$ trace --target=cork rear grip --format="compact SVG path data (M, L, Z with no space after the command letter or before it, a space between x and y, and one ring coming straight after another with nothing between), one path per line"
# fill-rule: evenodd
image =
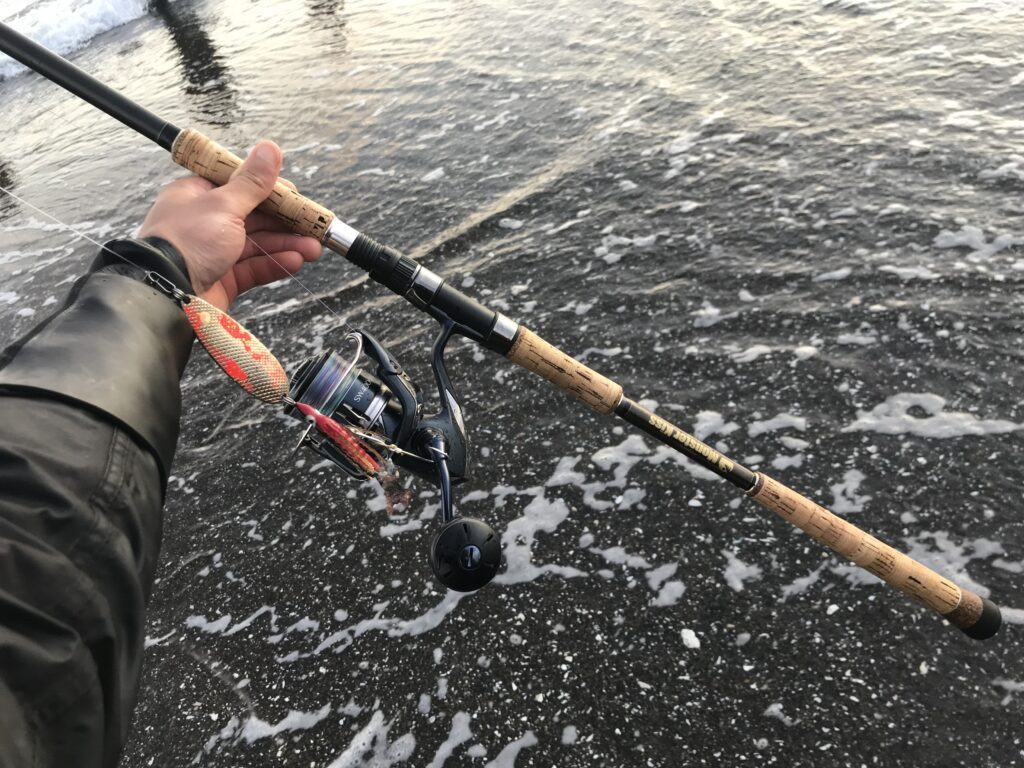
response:
M766 475L758 473L757 482L747 494L762 506L774 512L842 556L935 611L973 638L984 639L995 634L1001 623L1000 611L994 604L970 591L961 588L942 576Z
M194 129L181 130L171 149L174 162L219 186L224 185L242 162L240 158ZM322 242L325 238L329 227L335 217L332 212L300 194L279 180L271 194L259 209L276 216L294 233L313 237Z
M621 399L623 390L621 386L577 361L544 340L524 326L520 326L515 342L507 354L507 358L518 365L539 375L604 415L611 415Z

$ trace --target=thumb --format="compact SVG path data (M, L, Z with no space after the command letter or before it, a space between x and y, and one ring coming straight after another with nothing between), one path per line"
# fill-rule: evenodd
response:
M282 156L280 148L272 141L261 141L255 146L229 180L219 191L233 214L242 217L246 216L268 197L273 189L281 168Z

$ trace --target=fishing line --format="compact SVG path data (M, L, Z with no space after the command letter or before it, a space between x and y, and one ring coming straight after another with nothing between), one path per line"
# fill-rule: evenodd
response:
M285 277L293 281L316 302L339 321L346 333L354 333L355 329L348 323L344 317L336 312L299 279L263 248L246 231L245 236L247 241L281 270ZM125 257L53 215L34 205L0 184L0 191L65 228L80 237L97 246L103 251L110 253L130 266L137 266ZM39 114L36 118L49 115L60 106L60 101ZM52 85L51 81L46 81Z
M95 245L103 251L111 254L130 266L136 267L137 265L84 232L42 209L0 184L0 191L27 207L51 220L81 238ZM300 286L308 295L341 323L346 332L354 332L353 327L348 324L344 317L337 313L267 251L246 232L246 239L260 252L272 262L290 279Z

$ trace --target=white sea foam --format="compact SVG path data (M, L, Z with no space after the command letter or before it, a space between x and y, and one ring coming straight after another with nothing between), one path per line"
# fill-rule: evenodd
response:
M186 618L186 626L192 628L197 628L204 632L214 634L221 634L227 629L231 621L231 615L227 614L214 621L210 621L204 615L191 615Z
M782 586L781 599L784 602L794 595L802 594L819 581L826 564L824 563L805 576L796 578L789 584Z
M788 428L794 428L801 431L807 430L807 422L806 418L786 413L780 413L773 418L766 420L754 421L748 427L748 433L751 437L755 437L761 434Z
M724 549L722 553L728 562L722 574L730 588L737 592L743 591L745 587L745 581L756 580L760 579L762 575L762 569L756 565L746 563L738 558L735 553Z
M1005 623L1017 625L1024 625L1024 609L1001 607L1001 612L1003 620Z
M830 510L839 515L862 512L865 503L872 498L867 495L859 495L858 490L865 477L864 473L852 468L845 473L842 482L832 485L833 499Z
M466 742L473 736L470 727L471 718L467 712L459 711L453 716L450 732L447 738L439 747L428 768L441 768L452 755L456 747Z
M653 590L658 590L665 581L675 574L679 565L675 563L671 563L651 569L646 576L649 587Z
M311 652L305 653L296 650L280 655L277 660L283 663L291 663L311 655L318 655L328 650L338 653L345 651L362 635L371 632L386 632L389 637L417 636L435 629L456 609L460 601L471 594L447 591L441 601L421 614L410 619L395 618L382 615L390 603L384 602L375 607L375 616L362 620L338 630L323 638ZM348 618L347 612L341 611L335 615L340 622Z
M1022 429L1024 425L1006 420L984 419L967 412L944 411L946 400L938 395L927 393L899 393L889 398L869 411L858 411L856 420L842 429L846 432L865 431L886 434L908 434L933 438L948 438L969 435L1000 434L1012 432ZM913 408L918 408L927 415L919 417L908 412Z
M726 436L736 431L740 427L734 422L726 422L721 414L717 411L703 410L698 413L692 429L694 435L699 439L704 440L709 436L715 434Z
M522 516L511 521L502 535L502 542L505 550L506 570L495 578L495 583L512 584L531 581L546 573L554 573L564 577L583 576L583 572L571 567L553 564L537 565L533 562L532 548L538 532L554 532L569 516L569 508L562 499L547 499L542 489L536 489L537 493L532 501L524 508Z
M285 717L275 724L269 723L252 714L242 724L237 733L237 739L242 740L249 744L261 739L275 736L281 733L302 730L308 730L326 718L332 712L332 704L326 704L320 710L309 712L290 710Z
M144 640L144 648L148 649L148 648L162 644L165 641L176 634L176 630L172 630L167 633L158 637L151 637L147 635Z
M4 7L0 14L0 20L44 46L60 54L67 54L77 49L97 35L142 16L147 12L148 0L4 0ZM0 53L0 79L17 74L26 68Z
M928 280L939 279L941 275L924 266L911 266L883 265L878 267L878 271L891 273L903 280L917 279Z
M1006 696L1001 700L1001 704L1005 706L1009 705L1013 699L1013 694L1024 692L1024 682L1003 678L996 678L992 680L992 685L1003 689L1007 692Z
M784 714L783 709L783 705L781 702L777 702L770 705L763 713L764 716L779 719L785 726L792 726L800 722L798 719L791 718Z
M664 583L658 591L657 595L651 600L651 605L657 607L665 607L677 604L685 592L685 586L681 581L675 580L671 580Z
M651 564L647 560L640 556L627 553L623 547L619 546L615 546L606 549L592 548L588 551L599 555L612 564L623 565L629 568L635 568L644 569L651 568Z
M819 274L813 278L814 282L834 281L846 279L852 272L852 268L848 267L844 267L835 270Z
M967 258L973 261L979 261L988 259L1005 249L1024 242L1024 238L1019 238L1007 233L1000 234L993 237L992 241L988 241L980 228L973 226L963 225L959 231L955 232L943 230L934 238L933 245L937 248L943 249L954 248L968 248L972 249Z
M868 346L877 343L877 337L871 334L863 333L846 333L838 335L836 340L839 345Z
M773 348L769 346L761 344L756 344L741 352L735 353L731 355L733 360L740 363L747 363L752 362L762 356L773 352Z
M329 768L361 768L370 764L376 768L386 768L409 760L415 750L416 742L415 737L410 733L401 736L393 742L388 742L388 733L392 723L385 723L383 712L377 710L373 714L369 723L354 736L348 748L326 767Z
M774 457L771 462L773 468L781 470L802 466L804 457L801 453L794 455L782 455Z
M535 746L538 741L532 730L527 730L523 736L507 745L497 756L494 760L487 763L483 768L514 768L517 759L521 751L526 748Z
M1024 181L1024 157L1017 155L1011 155L1007 162L993 169L986 169L979 172L978 176L982 179L992 179L1011 178Z
M249 627L259 617L265 614L270 614L270 627L276 631L277 618L275 608L265 605L243 620L232 625L231 623L232 617L230 613L212 621L201 615L193 615L186 618L186 627L197 628L206 633L214 634L233 635Z
M739 312L734 312L727 314L723 314L720 308L713 305L709 302L705 300L701 309L690 313L696 318L693 323L694 327L700 328L713 326L722 321L736 317Z
M238 744L244 740L249 745L261 739L312 728L325 719L333 711L332 704L327 704L319 710L310 712L290 710L278 723L272 724L262 720L255 713L251 713L247 719L242 721L237 717L232 717L223 728L208 739L203 748L195 757L192 763L198 764L222 742ZM341 713L346 714L346 709L340 709Z

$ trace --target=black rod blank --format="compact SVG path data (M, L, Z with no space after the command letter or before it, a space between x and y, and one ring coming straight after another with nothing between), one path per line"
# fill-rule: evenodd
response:
M54 82L169 151L180 131L178 127L162 119L29 38L0 21L0 50L39 74Z

